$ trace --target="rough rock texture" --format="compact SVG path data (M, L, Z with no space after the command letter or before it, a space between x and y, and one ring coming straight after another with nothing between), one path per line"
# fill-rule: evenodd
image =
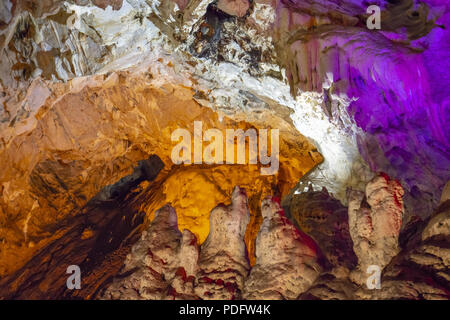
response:
M172 200L176 209L186 209L179 220L183 228L190 226L201 243L207 237L209 228L208 212L215 206L230 196L234 186L239 183L248 188L249 196L256 205L252 205L252 222L255 231L246 238L249 244L256 236L258 225L258 208L261 198L275 190L283 195L288 193L302 175L321 161L321 156L307 140L297 133L292 125L284 120L270 114L251 125L244 121L236 121L226 117L221 119L210 109L199 105L194 98L195 92L181 85L174 85L161 80L165 71L170 73L164 77L173 76L174 70L163 63L141 66L143 70L99 76L73 80L65 84L54 84L38 81L29 90L29 103L34 104L33 111L24 121L0 133L5 142L0 157L1 163L15 163L0 172L2 198L0 200L0 229L2 240L0 272L11 272L22 266L36 251L62 235L62 233L48 233L47 227L55 224L55 231L60 220L77 214L91 198L107 185L111 185L130 173L137 162L155 153L160 157L166 166L159 181L144 188L149 199L141 203L141 211L147 212L150 220L154 211ZM208 128L218 128L224 132L227 127L236 126L245 130L252 126L258 128L269 120L280 129L280 169L278 175L260 176L260 164L248 166L240 165L233 166L225 165L210 166L198 165L183 167L174 166L170 157L172 147L176 144L170 141L170 133L180 127L193 132L193 124L195 120L204 121L203 132ZM181 196L198 184L199 192L186 197Z
M161 299L169 296L187 298L193 297L193 282L192 275L196 274L198 255L198 249L195 237L190 231L186 230L181 233L178 228L176 211L173 207L166 205L157 211L150 228L142 233L141 238L132 248L131 252L127 256L124 266L119 275L104 293L103 298L108 299Z
M397 249L398 254L394 255L389 236L398 239L397 229L392 230L396 235L387 235L394 220L386 220L375 222L372 232L379 227L383 235L378 237L368 235L365 239L352 233L355 251L359 256L359 265L346 263L341 258L355 256L352 246L342 246L339 252L334 254L333 247L323 245L331 241L342 241L341 237L349 232L345 228L326 237L322 232L312 232L323 246L319 248L314 239L298 229L285 215L276 198L266 198L261 204L263 219L256 241L256 263L252 268L248 263L243 235L249 218L246 195L241 188L235 187L230 206L220 205L211 211L211 230L208 239L200 248L199 254L192 234L185 229L182 236L177 227L175 211L169 205L162 208L150 227L133 247L122 272L126 277L119 275L105 291L104 298L113 299L122 298L141 299L146 297L142 287L151 288L158 293L153 298L200 299L421 299L449 299L450 295L448 247L450 214L448 201L444 202L428 221L413 220L403 228ZM321 214L325 217L320 224L333 226L333 216L339 217L343 215L341 206L325 191L317 192L309 191L294 201L290 208L300 213L296 216L303 225L320 223L310 221ZM381 174L367 185L368 198L373 210L372 215L395 217L393 208L389 204L394 192L401 192L400 185ZM361 271L361 266L368 263L379 263L383 271L381 278L381 288L369 290L366 286L366 279L371 275ZM152 231L165 236L168 240L162 249L160 240L150 241ZM369 238L371 246L363 253L357 249L359 244L366 245ZM320 251L325 249L332 253L322 255ZM383 204L376 200L384 199ZM129 291L129 295L120 295Z
M245 231L250 219L248 204L248 200L244 190L239 187L235 187L232 194L231 203L228 207L221 205L213 209L210 215L210 232L206 241L202 244L199 260L199 284L196 288L196 292L198 296L204 299L240 299L244 284L244 280L250 268L247 251L244 240Z
M148 299L169 298L184 299L188 298L215 299L241 299L241 292L250 267L244 239L245 231L250 218L246 195L244 190L239 187L234 187L230 205L226 206L222 204L213 209L210 214L211 229L207 239L199 249L195 238L186 228L182 235L178 229L176 213L171 206L167 205L157 211L155 218L148 229L142 234L142 238L133 247L125 262L122 272L123 276L118 276L103 294L103 298L110 299Z
M343 270L334 270L321 274L315 283L304 293L299 298L304 299L411 299L415 300L428 299L450 299L449 264L449 224L450 218L449 201L445 199L431 217L424 221L417 217L405 224L400 234L398 242L400 252L392 258L391 262L385 266L380 280L381 288L369 290L363 280L364 274L359 270L355 270L359 277L357 283L351 282L356 278ZM371 258L375 252L370 249L362 256ZM394 247L386 247L388 253ZM356 245L359 239L353 239ZM371 273L365 274L366 279ZM388 208L387 212L393 212ZM390 227L387 223L384 227ZM384 240L381 244L387 244Z
M250 269L244 238L245 230L249 221L248 201L244 190L239 187L234 188L230 206L220 205L211 211L210 218L211 228L207 239L198 250L194 236L186 229L182 235L178 229L175 210L171 206L167 205L157 211L155 218L148 229L144 231L140 239L132 248L120 273L101 295L105 299L160 299L165 298L188 299L294 299L311 285L320 272L321 267L318 261L318 248L310 237L298 230L285 216L278 202L268 198L261 203L263 220L256 242L256 264Z
M299 230L285 217L284 212L277 201L270 198L263 200L262 207L263 222L256 240L256 263L253 267L248 278L245 283L245 287L243 297L246 299L295 299L311 285L320 273L321 268L318 262L319 250L317 246L309 236Z
M247 190L250 219L244 236L250 266L255 264L255 240L263 219L260 204L267 194L281 196L288 216L315 240L323 253L324 271L300 298L444 298L448 296L448 189L442 191L450 176L449 114L450 6L447 0L419 0L373 1L381 7L381 30L367 30L367 2L356 0L234 0L67 0L4 0L0 2L0 228L0 298L92 298L119 269L128 251L154 218L154 212L169 201L178 212L178 228L192 231L178 240L188 244L194 235L200 246L210 233L209 213L219 203L228 201L236 184ZM194 119L203 121L206 128L280 128L280 170L276 176L260 176L260 165L176 166L170 159L170 133L179 126L191 130ZM162 265L157 274L170 274L173 280L149 284L148 290L160 298L203 297L205 292L197 294L185 269L165 270ZM240 297L243 270L234 285L222 285L220 276L202 283L221 297ZM77 263L83 270L83 290L72 292L65 289L65 267ZM371 263L384 267L381 290L364 290L365 267ZM379 176L365 187L379 170L393 178L385 182ZM295 290L287 284L285 297L293 298ZM154 156L164 164L145 164ZM343 208L349 204L348 228ZM325 186L329 193L314 192ZM359 268L353 269L358 256ZM345 194L351 187L350 200ZM301 193L311 186L309 194Z
M399 252L398 239L402 223L403 213L403 189L399 182L391 179L386 174L380 174L367 184L365 195L357 191L350 191L348 212L350 232L354 244L353 248L358 258L358 263L357 270L353 272L351 276L354 281L361 284L365 283L367 269L369 266L376 265L382 270L391 260Z
M250 5L248 0L218 0L217 3L217 8L221 10L230 15L233 15L238 17L242 17L246 14L248 10Z
M90 201L82 209L79 215L62 218L59 223L50 230L56 233L56 238L47 245L37 249L30 261L10 275L0 278L0 295L2 299L40 299L63 298L92 298L107 280L119 271L127 254L132 246L140 236L140 226L145 220L145 214L133 202L133 196L141 190L156 177L163 167L161 160L157 156L153 156L148 159L141 161L131 174L115 184L104 188ZM67 275L66 270L69 265L78 265L82 273L82 286L81 290L72 291L67 289L66 284ZM17 250L17 257L21 257L22 251Z
M441 203L439 207L427 221L413 221L400 238L404 248L385 269L381 281L382 289L371 291L360 289L355 293L356 298L365 299L450 299L450 238L449 234L450 216L450 205L449 200Z
M14 7L6 1L5 23L1 29L4 53L8 58L2 60L1 83L6 95L2 98L5 106L3 111L8 124L21 118L26 111L17 111L12 102L21 102L24 97L13 93L19 88L24 92L32 79L41 78L58 81L138 64L148 53L162 52L169 54L175 50L186 52L181 60L171 55L171 62L180 67L188 61L195 68L191 76L209 89L199 94L202 101L229 114L241 109L273 108L274 102L295 110L293 117L296 127L318 143L322 153L328 153L322 168L307 178L319 189L324 186L345 203L345 187L362 187L371 178L356 146L373 171L382 170L401 179L407 189L406 207L420 208L422 218L438 203L437 196L449 175L446 165L449 161L446 128L448 101L446 91L448 76L429 62L437 59L443 63L448 54L445 45L449 32L439 27L448 20L448 7L444 0L415 1L409 0L378 4L382 7L382 31L369 32L365 26L366 4L355 1L342 1L337 4L331 1L254 1L247 15L240 19L219 12L216 3L207 0L153 2L140 0L126 1L50 1L33 5L25 1L17 1ZM290 98L284 79L290 80L292 94L302 97L300 101ZM413 100L401 86L396 87L405 82L417 96ZM387 69L394 71L387 79L382 71ZM422 112L424 104L430 107L430 112ZM421 42L407 42L418 37ZM414 150L427 150L417 154Z
M353 250L353 242L349 230L347 207L343 206L340 202L332 197L325 188L320 191L313 191L312 188L307 191L298 194L294 194L287 205L288 216L305 232L312 237L318 245L326 260L327 268L338 268L342 267L347 270L351 270L357 265L357 258Z
M355 122L362 131L352 130L356 137L360 152L373 171L383 171L401 180L406 190L405 203L409 209L424 218L437 206L442 188L449 178L449 162L448 125L449 94L443 94L443 83L434 83L436 78L448 81L448 75L436 77L436 68L431 66L430 59L448 60L448 55L441 46L443 40L448 44L449 31L436 26L448 24L449 8L445 1L421 1L405 0L382 4L382 31L370 31L365 26L365 3L354 1L344 1L338 5L329 1L320 1L313 6L309 0L277 1L277 15L275 36L280 60L285 67L293 95L306 91L324 92L325 98L325 112L337 121L344 113L336 108L335 96L346 96L352 99L347 108ZM435 10L429 10L430 6L435 6ZM408 41L417 38L421 41Z

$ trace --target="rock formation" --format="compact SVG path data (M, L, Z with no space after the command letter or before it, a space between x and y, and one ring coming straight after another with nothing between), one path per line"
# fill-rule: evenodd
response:
M356 291L356 298L363 299L415 299L445 300L450 298L450 289L449 256L450 252L448 248L450 240L449 233L450 213L448 200L444 200L430 218L425 221L416 220L411 222L400 235L400 241L403 246L403 250L393 258L390 264L386 266L381 279L381 290L368 290L360 289Z
M267 197L261 204L263 220L256 241L256 264L249 267L243 235L248 221L247 199L243 190L236 186L230 206L220 205L211 212L211 230L207 241L201 246L199 255L193 236L188 230L183 230L183 237L177 228L175 211L169 205L161 208L151 226L134 246L125 262L123 273L132 272L123 279L121 275L106 289L104 297L113 299L124 298L141 299L146 297L139 293L143 285L159 289L159 294L155 298L200 299L352 299L449 299L448 248L450 213L448 209L448 199L444 201L434 215L426 222L416 220L405 226L398 242L398 218L402 211L390 202L396 194L401 202L401 185L384 174L380 174L367 185L367 206L364 211L349 207L349 223L355 230L351 231L354 246L339 246L338 252L331 246L319 227L313 232L318 242L297 228L285 215L277 199ZM334 219L343 216L342 209L326 191L314 192L309 190L290 205L292 211L297 210L295 221L304 225L325 225L332 227L335 223ZM370 274L365 267L373 263L379 266L382 272L379 289L368 288L366 281ZM149 245L149 233L156 233L177 241L173 247L167 241L159 255L156 246ZM352 219L359 221L375 221L370 229L358 229ZM344 228L332 234L338 242L349 230ZM356 252L360 264L351 264L342 258L354 257ZM362 213L366 213L368 218L360 220ZM129 289L130 295L120 296ZM323 249L329 253L322 256ZM153 274L147 277L141 273Z
M349 226L348 209L337 200L332 197L325 188L315 192L310 187L307 191L293 195L287 206L288 215L298 227L312 237L319 247L325 259L326 269L335 269L344 268L348 271L354 269L357 263L357 258L353 250L353 242L349 230Z
M284 216L284 213L279 204L276 200L267 197L262 203L262 211L263 221L256 240L256 261L245 284L244 298L249 299L295 299L311 285L317 277L320 272L320 266L318 262L318 248L312 239L308 236L294 227L292 223Z
M354 245L354 250L358 258L358 270L352 274L352 279L357 282L363 283L367 277L367 271L369 266L377 266L382 270L399 251L398 238L401 228L404 208L402 197L404 192L399 182L391 179L386 174L381 174L367 184L365 195L360 192L350 191L349 196L349 206L348 211L350 232Z
M244 240L245 231L250 219L248 204L248 200L244 190L239 187L235 187L232 194L231 203L229 206L220 205L212 210L210 216L210 231L208 237L201 247L201 251L199 259L199 266L200 270L199 279L199 285L196 289L198 296L208 299L236 299L241 297L240 294L243 288L243 282L250 268L247 251Z
M397 241L392 239L388 242L384 238L379 238L372 243L365 252L359 251L360 266L349 274L343 270L333 270L324 272L308 290L301 295L300 299L410 299L414 300L425 299L450 299L449 283L449 263L448 256L449 234L448 225L450 220L449 201L443 197L443 201L431 217L424 221L419 218L413 218L403 226ZM365 259L366 264L370 262L375 264L389 260L385 266L380 276L380 288L369 289L366 282L372 272L368 273L361 269L361 259ZM381 175L368 186L367 190L374 190L375 185L384 186L383 192L386 200L391 201L393 193L389 196L389 191L400 190L394 181L387 179L385 175ZM388 230L394 225L392 220L387 219L382 225L384 230ZM387 209L384 214L399 212L389 205L383 207ZM353 238L355 251L358 252L358 245L361 238ZM375 257L380 257L379 261L371 260ZM390 183L393 188L386 188ZM390 229L393 233L396 229ZM377 209L382 210L383 206ZM367 244L366 239L362 240ZM377 241L380 245L376 245Z
M167 205L156 211L154 219L149 229L143 232L141 238L132 248L125 261L121 276L104 292L104 298L115 299L159 299L171 295L175 297L179 295L189 298L193 293L193 284L189 277L196 273L198 250L195 236L186 229L181 233L178 229L176 212L173 207Z
M261 204L263 220L256 241L256 264L250 269L244 236L249 220L248 200L244 190L235 186L229 207L221 204L212 210L210 214L211 229L207 239L198 250L195 238L189 230L184 230L182 235L178 229L176 212L171 206L167 205L158 210L149 228L143 232L141 238L132 248L125 261L121 272L106 289L102 297L106 299L160 299L164 298L187 299L293 299L310 287L320 272L321 267L318 261L319 249L311 238L296 228L285 216L278 202L266 197Z
M373 1L380 9L380 29L368 28L369 2L353 0L45 0L2 0L0 10L0 299L252 299L257 298L298 299L444 299L449 297L448 255L449 221L450 137L450 75L450 6L447 0L417 0ZM244 137L245 161L233 164L215 148L216 164L205 161L214 155L200 152L201 161L173 162L176 129L186 129L191 135L182 155L194 159L198 145L194 137L202 137L202 148L221 144L210 136L210 128L226 137L227 130L279 131L278 170L272 175L260 174L267 163L250 161L250 137ZM66 286L67 266L79 265L82 275L82 289L72 290ZM368 267L379 267L381 289L367 289ZM196 122L203 123L200 132L193 134Z

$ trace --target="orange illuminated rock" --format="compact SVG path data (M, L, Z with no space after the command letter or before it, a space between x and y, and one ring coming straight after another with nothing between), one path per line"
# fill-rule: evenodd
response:
M127 71L76 79L65 84L36 81L29 89L25 102L33 110L30 116L1 131L0 161L4 166L0 173L0 236L3 240L0 245L0 274L9 274L24 264L37 251L66 232L57 224L70 216L76 216L87 202L106 186L110 185L131 174L138 161L156 153L166 166L155 181L142 188L140 196L143 200L135 206L147 214L150 222L155 211L168 202L172 202L175 209L180 212L179 223L181 229L189 228L197 237L200 244L204 241L209 231L208 214L214 206L230 197L234 186L238 184L247 189L250 209L250 221L245 238L249 248L251 262L254 249L253 243L260 222L259 203L263 196L275 192L284 196L305 173L322 161L322 157L308 140L301 136L290 122L268 110L264 116L247 117L247 121L241 120L243 115L236 113L236 120L225 117L221 120L214 111L197 103L193 97L194 92L189 88L156 79L154 85L146 72L131 73ZM223 132L227 129L276 128L280 129L280 168L276 175L260 176L261 164L207 165L174 165L171 159L171 152L176 143L171 141L171 133L178 128L185 128L192 133L194 121L202 121L204 130L215 127Z

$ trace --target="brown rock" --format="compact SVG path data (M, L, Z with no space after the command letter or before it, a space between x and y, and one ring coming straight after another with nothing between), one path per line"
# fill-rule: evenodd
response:
M289 205L289 214L299 226L304 231L313 238L320 248L331 268L344 267L348 270L352 270L357 265L357 258L353 250L353 243L349 231L347 208L331 196L325 188L320 191L307 190L309 191L293 195Z
M109 6L111 6L113 10L120 10L120 9L122 6L123 0L92 0L92 3L97 6L103 9L105 9Z
M239 17L243 17L247 12L249 8L249 1L247 0L219 0L217 3L217 7L221 10L230 15L236 16Z

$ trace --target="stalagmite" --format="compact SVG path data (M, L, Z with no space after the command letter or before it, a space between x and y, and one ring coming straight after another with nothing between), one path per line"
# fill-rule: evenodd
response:
M447 0L163 0L1 0L0 5L0 300L20 299L449 299L450 107L450 7ZM212 317L210 309L195 309L195 313ZM185 304L185 314L192 314L192 304Z
M262 211L263 221L256 240L256 261L245 284L244 299L296 299L300 294L308 289L320 273L321 268L318 262L318 247L310 237L302 232L296 229L293 225L285 216L283 211L277 201L271 198L266 198L262 204Z

